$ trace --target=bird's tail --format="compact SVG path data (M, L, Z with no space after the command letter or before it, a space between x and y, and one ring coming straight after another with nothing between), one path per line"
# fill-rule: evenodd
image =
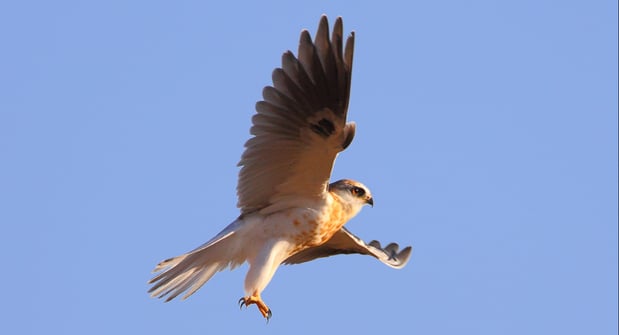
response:
M193 294L202 286L216 273L228 267L233 268L241 264L246 260L246 256L242 249L239 237L239 230L243 224L242 219L238 219L227 227L210 241L188 253L162 261L154 268L153 273L159 273L148 282L153 285L148 291L152 297L166 298L166 302L173 299L182 293L186 292L181 298L185 299Z

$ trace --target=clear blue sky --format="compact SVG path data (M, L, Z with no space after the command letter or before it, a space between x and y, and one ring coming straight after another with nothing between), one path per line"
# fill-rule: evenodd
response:
M345 328L348 333L446 334L617 334L617 1L457 1L337 3L330 1L290 2L114 1L5 1L0 7L0 236L3 333L57 334L236 333L311 334ZM246 267L220 273L190 299L165 304L146 295L151 270L158 261L196 247L237 217L235 188L239 162L255 105L285 49L296 51L300 29L315 31L321 13L344 18L344 30L357 32L349 118L358 124L355 142L337 160L333 178L356 178L371 188L377 204L365 209L346 226L363 238L414 245L412 259L404 270L393 270L368 257L342 256L279 269L263 296L275 314L267 326L255 308L238 311Z

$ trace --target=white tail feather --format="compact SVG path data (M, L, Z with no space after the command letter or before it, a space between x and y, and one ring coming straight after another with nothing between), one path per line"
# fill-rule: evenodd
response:
M228 267L233 268L240 265L247 259L239 237L239 230L243 225L243 220L239 219L231 224L210 241L188 253L162 261L155 268L153 272L158 274L150 280L148 284L153 284L149 291L152 297L162 298L167 296L166 301L170 301L187 290L187 293L182 297L185 299L193 294L211 278L216 273Z

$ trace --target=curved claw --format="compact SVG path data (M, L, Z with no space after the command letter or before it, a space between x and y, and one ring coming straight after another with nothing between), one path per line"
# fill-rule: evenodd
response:
M259 296L252 296L248 297L244 297L240 298L238 302L240 309L244 308L243 307L243 306L247 307L252 304L256 304L259 310L259 311L262 315L267 321L268 324L268 322L272 316L272 313L269 307L261 300Z

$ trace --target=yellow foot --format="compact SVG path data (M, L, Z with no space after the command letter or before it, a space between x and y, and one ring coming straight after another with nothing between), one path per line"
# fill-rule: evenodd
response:
M241 308L244 306L248 306L252 304L256 304L264 318L266 318L267 322L268 322L272 315L272 313L269 307L261 300L260 296L254 295L251 296L246 298L244 297L239 300L239 304Z

